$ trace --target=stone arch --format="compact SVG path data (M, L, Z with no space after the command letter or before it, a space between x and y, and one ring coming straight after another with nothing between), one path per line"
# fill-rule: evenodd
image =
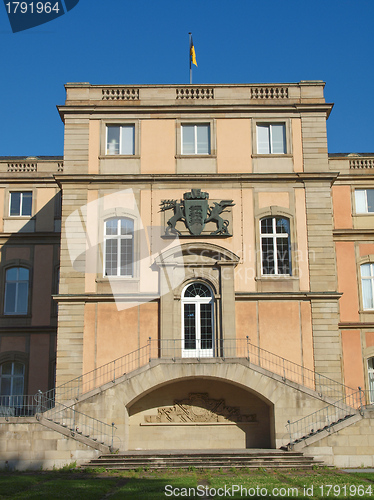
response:
M165 381L138 395L127 405L128 417L128 449L225 449L270 448L274 447L274 416L273 405L268 399L239 383L213 376L186 376Z

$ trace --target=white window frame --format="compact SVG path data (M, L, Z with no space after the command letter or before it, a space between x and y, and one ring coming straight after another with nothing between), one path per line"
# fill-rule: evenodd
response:
M260 155L283 155L287 154L287 128L285 122L274 122L268 123L256 122L256 143L257 149L256 153ZM283 130L283 152L274 152L273 129L274 126L282 126ZM259 137L259 127L268 129L268 151L264 152L260 152Z
M31 217L32 215L33 194L32 191L26 191L28 190L24 191L10 191L9 196L9 217ZM20 194L19 210L17 214L11 214L12 196L15 194ZM21 213L23 212L23 202L24 196L26 193L31 195L31 204L30 213L25 214Z
M113 278L117 277L122 278L134 278L134 269L135 265L134 258L134 251L135 249L134 244L135 222L133 218L127 217L111 217L104 221L104 247L103 270L103 276L107 278ZM132 240L132 255L131 270L131 274L121 274L121 240ZM117 267L116 274L106 274L106 267L107 245L108 240L117 240ZM121 224L121 220L125 220L123 219L131 221L132 225L132 234L122 235L120 232ZM106 227L107 223L112 220L117 220L117 234L113 235L106 235Z
M371 311L374 310L374 263L372 262L367 262L360 265L361 284L362 298L362 304L363 310L367 311ZM365 307L365 303L366 301L364 295L364 280L365 282L369 281L370 283L369 288L371 291L371 302L370 307ZM364 266L369 266L369 276L363 276L362 271Z
M181 324L182 332L182 357L213 357L215 348L214 323L214 296L210 287L205 283L200 283L208 288L210 295L209 297L201 297L197 296L191 297L186 297L185 294L188 288L195 283L189 283L184 289L182 295L182 312L181 310L182 320ZM212 349L201 349L201 304L211 304L211 318L212 340ZM184 312L186 304L195 304L195 335L196 349L187 349L184 347L185 337L185 317ZM196 282L198 285L200 282Z
M211 134L212 136L211 123L209 122L201 122L197 123L181 123L181 154L185 156L192 155L201 155L206 156L211 155ZM197 152L197 129L202 126L208 127L208 145L207 143L208 151L206 152ZM183 139L184 131L184 127L194 127L194 153L188 152L184 152L184 137Z
M133 157L136 153L136 130L135 123L114 124L106 123L105 148L105 156L128 156ZM119 128L119 146L118 153L114 152L109 152L109 148L108 139L109 128ZM122 128L132 128L132 153L123 153L122 150L123 146L122 141Z
M367 188L365 189L355 189L355 213L358 214L374 214L374 210L370 211L369 212L367 194L368 191L373 191L374 193L374 188Z
M266 216L262 217L259 221L260 245L260 251L261 273L262 276L270 277L277 276L292 276L292 266L291 243L291 222L289 218L284 216L279 215L277 216ZM262 240L265 238L272 239L273 248L274 266L274 274L264 274L263 266ZM288 239L289 265L289 273L287 274L279 273L278 264L277 243L277 239ZM284 219L288 220L289 226L289 233L276 233L276 219ZM261 222L266 219L272 219L272 233L262 233Z
M13 266L6 269L5 274L5 282L4 305L4 315L27 315L29 308L29 298L30 276L30 271L27 267L21 266ZM8 287L10 283L15 283L16 287L15 306L15 311L6 310L7 298L8 291ZM18 305L19 285L27 283L27 293L25 306L25 310L18 310ZM7 280L7 273L13 269L17 269L17 280ZM28 273L28 280L23 280L19 279L19 269L25 269Z

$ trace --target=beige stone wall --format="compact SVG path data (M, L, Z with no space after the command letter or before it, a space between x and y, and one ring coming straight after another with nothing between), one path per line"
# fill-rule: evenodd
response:
M8 468L11 470L34 470L58 468L75 462L79 465L97 457L99 452L82 443L76 441L44 426L37 422L35 418L28 418L10 418L10 422L6 422L4 418L0 418L0 465L1 469Z
M350 467L354 468L361 467L374 467L374 457L373 453L374 443L374 416L372 411L366 413L364 418L354 424L344 428L317 442L303 449L304 454L313 456L318 460L323 460L327 465L331 465L339 468L346 467Z

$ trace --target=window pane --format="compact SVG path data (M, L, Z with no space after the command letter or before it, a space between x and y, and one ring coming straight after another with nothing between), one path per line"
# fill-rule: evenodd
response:
M117 239L106 239L105 266L105 275L110 276L117 275Z
M121 257L120 276L132 276L133 250L132 239L121 239Z
M373 301L372 284L372 280L370 279L363 279L362 282L363 303L363 308L366 309L373 309L374 307Z
M118 126L108 126L107 129L107 154L112 155L119 154L119 147L120 127Z
M361 265L361 275L362 277L366 277L370 276L370 263Z
M257 153L260 154L268 154L270 153L270 149L269 144L270 144L269 137L269 126L267 125L257 125Z
M288 238L277 238L277 248L278 270L278 274L290 274L290 264L289 243Z
M106 221L105 228L106 226L106 235L117 235L118 227L118 219L113 219Z
M22 193L22 216L31 216L32 210L32 192L26 192Z
M18 288L17 305L16 312L19 314L25 314L27 313L28 291L28 283L18 283Z
M5 378L2 378L1 381L1 395L3 396L7 395L11 395L11 378L9 377Z
M28 281L29 279L29 270L26 268L18 268L19 274L18 278L22 281Z
M355 199L356 209L356 213L366 213L366 194L365 190L355 190Z
M24 372L24 366L23 364L18 362L14 362L13 365L13 371L14 375L23 376Z
M270 151L274 154L282 154L286 152L285 143L286 145L285 136L285 128L284 124L273 124L272 126L271 124L272 146L272 151Z
M6 281L14 281L18 279L18 268L14 267L7 270L6 275Z
M289 234L289 220L284 218L277 218L276 221L276 233L281 234Z
M12 395L21 395L23 394L24 384L24 380L23 376L21 377L13 377L13 384L12 391Z
M10 193L10 216L19 216L20 214L20 201L21 193L19 192L14 192Z
M261 234L272 234L273 232L273 219L271 218L266 218L261 220Z
M195 129L194 125L183 125L182 128L182 154L195 154Z
M121 235L131 235L133 234L133 230L134 224L132 220L124 218L125 219L121 219Z
M1 367L1 374L4 375L11 375L12 371L12 362L5 362L7 363L3 363Z
M128 126L122 126L121 129L121 154L126 155L134 155L134 149L135 151L134 144L134 128L133 124Z
M184 304L184 349L196 349L196 341L195 320L195 304Z
M262 238L261 246L262 252L262 258L263 274L275 274L274 263L274 257L273 238Z
M374 189L368 189L367 192L367 200L368 212L374 212Z
M210 152L210 128L209 124L204 124L202 125L198 125L196 126L197 132L197 154L209 154Z
M201 334L201 349L212 349L213 345L212 326L212 304L201 304L200 307Z
M15 313L16 311L16 290L17 284L15 283L6 283L5 290L5 306L4 304L5 313Z

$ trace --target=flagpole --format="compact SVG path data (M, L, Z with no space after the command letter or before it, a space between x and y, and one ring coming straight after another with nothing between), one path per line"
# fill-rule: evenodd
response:
M193 33L189 32L189 62L190 84L192 84L192 72L191 55L191 40L192 34Z

